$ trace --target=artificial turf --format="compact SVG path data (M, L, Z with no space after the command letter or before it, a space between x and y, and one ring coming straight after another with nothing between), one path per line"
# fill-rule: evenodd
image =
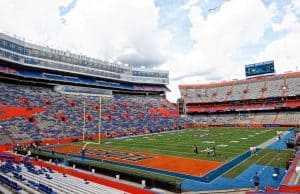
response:
M224 162L233 158L249 150L249 147L257 146L276 136L277 129L273 128L224 128L207 128L189 129L164 133L146 135L134 137L134 136L118 139L103 139L100 145L88 145L91 146L96 146L108 148L112 148L129 151L137 151L142 152L177 156L201 159L207 160L224 161ZM206 149L216 146L216 157L208 156ZM199 153L195 154L193 151L193 145L197 145Z

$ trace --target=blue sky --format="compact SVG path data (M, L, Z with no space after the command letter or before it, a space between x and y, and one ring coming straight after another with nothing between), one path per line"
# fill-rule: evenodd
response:
M188 3L186 0L155 0L155 5L160 9L159 14L159 26L168 30L173 33L173 37L168 48L174 52L186 52L192 48L194 42L190 37L189 30L191 26L188 16L188 9L179 9ZM264 40L254 45L249 45L244 48L245 53L249 53L250 56L257 53L262 50L265 46L274 40L284 36L287 32L283 31L279 32L274 32L270 27L265 33ZM195 2L193 5L201 7L203 11L202 14L205 18L210 14L218 12L223 3L224 3L230 0L200 0ZM281 22L286 11L284 7L290 4L292 2L289 0L284 1L280 0L264 0L262 1L266 6L270 6L272 3L276 2L276 6L280 14L276 15L272 20L276 23L280 23ZM70 0L68 4L59 6L59 15L63 17L65 15L73 9L76 5L77 0ZM247 57L246 55L242 57Z
M173 37L170 46L169 44L169 49L170 49L175 52L186 52L192 48L193 42L190 38L189 34L189 30L191 26L191 22L190 24L187 14L189 10L178 10L181 6L185 5L186 1L184 0L156 0L155 5L160 8L159 15L160 15L159 22L160 27L169 30L173 35Z
M189 51L192 47L194 43L191 39L189 30L192 25L189 20L188 15L189 9L181 10L180 11L180 7L184 6L187 2L186 0L155 0L155 5L160 8L160 16L159 23L161 28L165 28L172 32L174 36L171 43L169 47L172 51L177 52L185 52ZM257 54L261 51L271 42L287 34L287 31L281 31L277 32L272 30L272 28L268 28L265 32L263 39L261 41L254 44L247 45L243 48L241 56L250 60L253 55ZM230 0L203 0L201 1L195 1L195 6L199 6L203 11L202 13L203 17L207 17L210 14L214 14L219 11L222 4ZM276 23L280 23L287 11L283 8L292 2L289 0L284 1L280 0L275 1L273 0L265 0L261 2L263 2L265 6L269 7L272 3L276 3L277 8L280 13L271 19Z
M69 12L74 8L75 8L77 0L71 0L68 4L60 6L59 7L59 14L60 16L64 16L65 15Z
M169 47L170 50L176 52L186 52L192 48L194 42L190 39L189 30L192 24L190 22L188 16L189 9L180 9L187 4L187 0L155 0L155 5L160 8L160 13L159 11L160 16L159 21L160 27L165 28L172 32L174 36ZM209 1L203 1L195 2L194 6L195 5L200 7L204 10L202 14L206 18L208 14L217 12L220 7L223 3L227 1L223 0L211 0Z
M225 80L227 79L244 78L243 72L243 68L245 64L269 60L274 60L273 56L261 55L268 46L275 42L288 37L291 32L289 28L275 29L273 25L281 26L286 15L291 14L296 15L298 23L300 16L295 6L291 0L283 1L279 0L275 1L265 0L261 1L266 9L274 10L271 16L269 23L264 24L262 34L256 41L251 41L245 44L241 45L239 49L235 51L236 53L232 61L237 67L238 71L222 71L220 76L213 74L209 74L210 69L204 68L197 74L201 76L190 76L194 74L192 73L178 76L174 81L176 80L178 84L185 83L195 83L204 82ZM172 1L156 0L155 3L160 9L160 27L165 28L172 32L174 36L170 45L173 52L189 53L196 44L200 45L202 44L192 39L190 32L193 25L189 17L192 7L184 9L179 9L188 3L187 1L179 0ZM223 3L232 3L229 1L216 0L198 1L190 1L193 7L198 6L201 10L201 14L204 20L223 11L222 10ZM279 67L277 72L282 73L285 71L296 70L297 64L289 64L289 67L284 68L285 64L279 64L275 57L275 67ZM253 15L257 14L253 9ZM216 69L221 66L215 65ZM205 77L202 73L210 76ZM236 68L233 66L229 66L229 68ZM190 79L186 77L195 77ZM173 91L176 90L173 86ZM235 30L233 26L232 30Z
M244 79L244 65L269 60L275 60L275 67L278 73L283 73L287 71L295 71L297 67L300 68L300 56L298 52L300 43L300 0L147 0L132 0L128 1L116 0L53 0L49 1L31 0L1 0L0 31L11 34L15 34L28 40L52 47L106 60L130 64L133 68L143 66L150 68L168 70L170 74L170 87L172 92L167 95L171 101L175 101L179 96L178 85L186 83L203 83L234 79Z

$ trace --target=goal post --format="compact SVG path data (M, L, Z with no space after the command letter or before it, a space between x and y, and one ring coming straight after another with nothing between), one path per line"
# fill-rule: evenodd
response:
M82 136L83 146L82 150L84 150L88 144L94 144L99 145L101 142L101 131L102 121L101 123L102 117L102 98L103 97L99 96L99 104L98 121L98 141L87 141L86 134L86 103L86 98L83 99L83 121Z

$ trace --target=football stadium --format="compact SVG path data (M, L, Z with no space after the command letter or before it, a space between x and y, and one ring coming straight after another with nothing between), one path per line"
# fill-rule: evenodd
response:
M183 83L177 85L180 95L175 104L166 97L171 90L168 86L172 81L170 70L160 70L153 68L138 67L96 58L35 43L0 31L0 193L11 194L15 193L30 194L46 193L51 194L93 194L130 193L134 194L209 193L244 193L248 194L265 193L300 193L300 71L296 70L283 73L276 73L277 60L258 61L243 65L245 77L237 79L228 79L224 81ZM208 11L213 12L220 8L216 7Z
M32 44L4 34L0 34L1 80L1 151L1 182L10 188L9 192L40 193L156 193L151 188L157 188L169 192L208 191L249 191L253 186L253 176L258 172L261 182L258 187L265 192L278 191L300 191L298 169L300 156L297 150L300 136L297 130L300 124L300 72L291 72L283 74L274 74L274 60L246 66L246 72L261 76L238 80L215 83L190 85L186 84L179 85L181 97L177 107L166 99L168 72L139 69L133 69L103 61ZM118 180L135 182L133 185ZM111 178L104 178L99 173Z

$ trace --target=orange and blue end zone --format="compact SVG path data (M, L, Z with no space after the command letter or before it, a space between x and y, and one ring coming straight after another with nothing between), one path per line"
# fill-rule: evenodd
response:
M139 152L130 152L121 150L105 148L94 147L90 147L85 151L85 156L89 158L102 159L123 163L150 168L156 169L183 174L194 176L202 176L214 170L224 164L223 162L211 161L196 159L165 155L154 154ZM82 146L76 145L59 145L48 149L50 150L54 149L55 152L74 155L81 157Z

